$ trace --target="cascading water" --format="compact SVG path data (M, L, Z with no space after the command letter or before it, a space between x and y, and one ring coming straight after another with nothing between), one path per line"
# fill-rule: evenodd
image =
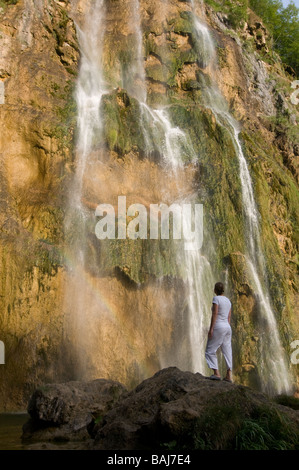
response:
M248 232L247 240L250 257L253 261L255 266L260 270L260 274L264 274L264 260L260 246L259 215L255 202L253 188L251 178L245 157L242 148L239 136L240 129L238 124L229 112L226 102L215 85L206 90L206 97L205 105L210 108L217 119L218 123L226 128L229 132L231 136L239 162L239 170L242 187L242 194L243 208L245 215L245 221Z
M207 369L204 352L206 344L208 327L211 313L210 307L214 281L211 266L207 258L202 255L200 250L185 250L182 243L176 254L178 263L181 264L188 290L188 325L191 357L185 361L185 367L189 367L194 372L199 371L204 373ZM164 163L167 165L171 174L176 174L177 168L182 167L187 159L191 164L197 159L192 145L183 131L177 127L172 126L164 109L156 110L151 110L147 107L146 109L150 118L157 124L161 126L163 133L162 145L160 147ZM191 203L196 199L194 194L189 196L188 200L179 200L173 202L181 204ZM183 218L183 224L187 222ZM177 183L179 186L179 179Z
M92 290L86 263L86 247L88 243L86 228L90 214L84 205L86 183L86 179L92 179L92 171L94 147L99 141L102 129L101 103L105 94L115 86L104 83L102 53L104 45L105 23L105 0L98 0L90 3L84 27L77 27L81 50L81 66L77 84L78 128L77 161L76 172L72 189L66 226L67 230L71 230L73 221L77 221L75 225L76 230L70 255L71 262L70 269L72 279L66 295L68 316L72 318L70 336L75 337L79 367L76 364L77 376L92 376L92 362L102 360L94 349L85 360L90 341L89 337L93 327L93 318L105 315L105 306ZM269 389L280 392L289 390L290 380L288 376L275 319L266 289L260 279L265 276L265 265L260 243L259 226L259 216L255 203L251 178L239 138L239 126L230 114L224 99L214 83L205 87L205 105L212 110L219 124L229 130L239 161L245 223L248 229L248 252L247 261L248 269L260 301L260 308L265 333L271 330L271 337L266 340L260 351L261 355L260 373L264 390L270 383ZM141 113L141 126L144 136L146 154L150 155L157 148L163 164L175 182L179 195L183 189L179 171L184 169L185 163L192 165L197 159L189 138L180 128L172 125L167 107L155 109L147 104L146 84L142 46L142 37L139 2L136 0L129 5L130 13L133 23L130 30L137 45L120 73L118 86L125 87L129 95L138 100ZM180 248L174 255L185 280L188 292L186 300L188 316L183 320L188 324L189 340L189 348L180 362L181 367L204 373L206 369L204 354L210 317L211 295L215 279L208 259L199 250L191 251ZM194 14L194 20L198 42L203 45L199 62L206 71L212 71L216 66L216 51L207 24ZM196 201L196 193L179 197L171 203L187 203ZM170 358L160 356L160 365L164 367L172 364ZM84 314L88 305L88 315Z
M177 261L181 266L181 270L184 274L185 280L188 287L188 296L187 300L188 306L188 326L191 357L185 357L181 363L183 367L188 368L195 372L199 371L203 373L207 370L204 353L207 339L207 334L211 313L211 295L213 291L214 280L210 263L200 250L185 250L182 243L176 253ZM148 155L154 147L158 147L164 163L167 167L171 175L176 175L176 170L183 167L185 162L193 163L197 161L197 157L187 135L178 127L172 127L166 108L154 109L147 105L145 96L144 101L140 101L142 114L143 128ZM190 203L196 199L196 194L191 194L188 199L173 201L174 204ZM145 79L145 75L142 57L136 61L142 68L137 75ZM161 357L160 359L162 367L171 365ZM140 30L136 36L141 42L143 37ZM142 48L139 44L136 49L142 54ZM176 185L180 186L179 178ZM146 130L151 128L151 134ZM187 220L183 218L183 225Z
M77 124L76 170L70 192L69 205L65 225L66 233L68 234L70 247L68 255L70 279L67 285L65 296L65 306L67 313L65 323L65 329L66 341L76 345L71 349L74 356L71 360L74 364L74 376L80 378L88 375L88 370L86 356L86 346L88 342L90 324L92 320L86 313L88 305L90 312L99 308L98 304L93 308L92 304L94 296L91 291L86 271L87 227L88 213L84 204L84 180L87 167L91 164L90 159L92 152L94 139L101 131L101 123L100 106L103 95L106 91L102 75L102 48L104 29L105 4L104 0L97 0L89 3L84 26L76 25L81 52L81 62L76 91L76 98L78 113Z
M98 0L90 6L90 10L87 14L84 31L76 24L81 52L81 60L80 71L77 83L76 98L78 110L78 118L77 161L75 179L76 190L74 192L76 199L76 204L79 209L82 208L82 189L85 170L92 147L93 139L96 133L100 133L101 129L101 125L100 106L102 97L106 90L102 75L102 44L104 33L104 0Z
M194 15L194 24L198 41L202 47L205 59L200 61L203 68L210 68L213 73L211 78L212 84L205 87L205 106L211 110L216 118L217 122L228 130L231 136L239 163L239 170L242 192L244 218L246 229L246 238L248 254L246 258L249 275L255 288L259 304L260 316L260 328L262 332L260 340L260 355L259 374L263 390L272 393L287 393L292 389L291 380L285 355L279 336L278 328L271 304L269 294L267 290L265 262L261 246L259 224L259 215L255 201L252 181L239 137L240 128L238 124L229 112L227 104L224 98L221 94L213 77L217 66L216 61L216 51L211 34L205 22L195 14L195 1L192 0L192 7ZM204 19L203 2L200 2L201 15Z
M90 8L87 14L85 24L82 28L77 25L78 34L82 56L77 86L78 124L77 163L68 220L69 226L75 218L79 219L80 230L76 235L71 255L72 263L71 267L72 281L69 286L67 296L68 311L72 311L71 336L76 338L77 360L81 366L77 370L77 376L92 374L91 358L85 358L88 347L89 332L92 328L92 315L100 314L103 307L94 300L87 281L85 282L87 276L85 247L87 243L85 228L88 213L84 205L84 184L89 168L92 164L93 143L101 132L102 120L100 109L102 98L106 91L103 75L102 53L105 33L104 18L105 13L104 0L98 0L94 3L90 3ZM134 37L136 46L130 57L123 66L119 85L127 90L128 94L139 101L142 119L141 126L143 128L146 147L145 151L149 156L153 147L158 148L162 159L162 163L168 170L171 177L176 176L176 170L183 167L185 162L193 163L196 159L192 145L183 131L171 124L166 109L153 109L147 103L146 85L142 44L142 32L140 26L139 2L135 0L129 6L131 19L134 23L130 27L131 33ZM206 369L204 354L208 325L210 318L210 297L213 285L213 277L209 262L199 251L186 251L180 248L174 255L184 275L188 291L187 302L188 317L184 321L188 323L189 337L189 346L184 358L180 358L180 366L202 372ZM170 365L168 358L160 357L160 363L162 367ZM172 201L172 203L186 203L194 200L194 194L187 200ZM180 188L179 178L174 177L176 184ZM84 313L88 304L88 315Z
M140 9L138 0L134 0L129 3L130 9L130 17L133 27L133 34L136 40L136 46L131 52L132 57L128 68L123 75L122 80L122 87L127 90L128 93L142 103L146 103L146 94L145 72L143 64L142 39L142 34L140 26Z
M178 127L173 127L165 109L152 109L145 103L141 103L142 119L144 122L143 128L147 150L146 148L147 154L150 154L152 148L156 145L160 150L164 164L168 166L171 171L175 171L179 167L183 166L184 158L188 161L193 161L196 157L192 145L188 140L184 132ZM152 130L150 136L147 130L150 126Z

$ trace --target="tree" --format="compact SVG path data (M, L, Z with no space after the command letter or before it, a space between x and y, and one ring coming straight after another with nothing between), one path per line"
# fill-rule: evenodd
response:
M253 11L262 18L263 21L272 35L274 42L274 47L279 53L283 62L290 65L294 70L297 75L299 75L299 8L296 7L293 2L291 3L285 8L280 0L250 0L250 6Z

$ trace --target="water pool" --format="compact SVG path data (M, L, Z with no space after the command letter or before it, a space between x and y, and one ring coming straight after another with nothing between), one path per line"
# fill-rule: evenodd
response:
M22 428L23 424L28 420L29 416L26 412L22 413L0 413L0 450L21 450L27 447L21 442Z

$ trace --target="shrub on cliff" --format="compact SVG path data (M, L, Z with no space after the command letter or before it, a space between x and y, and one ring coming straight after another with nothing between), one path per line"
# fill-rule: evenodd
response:
M4 7L8 5L14 5L18 3L18 0L0 0L0 7Z
M299 74L299 8L296 7L292 1L286 8L283 7L283 3L279 0L250 0L249 4L253 11L260 16L273 36L274 43L274 47L279 53L283 62L289 65L293 68L297 75Z
M232 28L236 29L241 26L247 20L248 6L261 18L271 34L273 38L273 47L280 55L283 62L291 66L297 75L299 75L299 7L298 9L292 1L285 9L281 0L205 0L214 10L224 12L227 16L228 21Z

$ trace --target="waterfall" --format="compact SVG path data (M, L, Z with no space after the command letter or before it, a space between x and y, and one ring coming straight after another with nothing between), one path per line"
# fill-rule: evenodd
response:
M76 98L78 113L77 161L75 179L75 183L76 187L73 192L76 199L76 206L82 210L82 188L84 175L88 157L92 149L93 137L101 131L101 126L100 105L102 97L106 90L102 74L102 45L104 33L104 0L97 0L91 4L90 9L86 16L84 30L76 25L81 52L81 64L77 83Z
M101 133L102 123L100 108L102 97L107 92L102 73L102 49L105 19L105 0L96 0L89 2L83 27L75 21L81 53L81 61L75 96L78 110L77 123L76 169L70 190L68 208L65 221L65 230L68 240L67 260L69 271L69 279L66 287L65 300L66 318L64 327L65 331L66 343L71 345L67 349L67 354L71 354L70 362L74 365L73 376L80 379L91 376L93 372L91 359L92 355L89 350L89 340L92 329L93 315L101 311L102 307L94 295L86 268L87 260L87 248L88 242L87 235L88 211L84 205L85 181L87 168L92 165L92 155L95 138Z
M100 319L110 313L99 295L95 296L92 284L97 282L96 276L89 276L87 257L89 212L84 203L87 188L93 177L93 163L100 160L99 150L104 116L100 115L103 96L114 88L105 82L103 70L103 51L105 35L105 0L89 1L85 24L76 24L81 52L81 64L77 83L76 98L78 110L78 124L76 158L76 170L70 194L69 208L66 220L66 232L71 233L69 260L70 281L66 293L67 320L70 324L65 335L75 338L77 353L77 376L90 378L97 369L96 363L104 360L97 351L91 350L91 336L95 318ZM263 338L259 371L264 390L275 390L280 393L290 389L290 382L277 327L266 286L266 269L260 241L259 215L255 202L252 181L239 137L240 127L229 112L227 104L215 84L206 87L205 104L214 114L219 124L228 130L235 148L239 163L247 241L247 268L258 298L264 335L271 331L268 338ZM155 108L148 105L144 64L140 10L138 0L133 0L128 6L132 21L130 33L134 38L136 45L120 74L119 83L140 104L140 125L144 135L145 152L149 157L156 148L161 158L161 164L175 183L179 197L171 203L193 203L198 200L196 192L184 197L183 186L180 176L186 165L193 165L198 159L188 135L171 122L171 114L166 106ZM187 326L189 349L184 351L184 357L180 358L180 367L202 373L207 370L204 355L211 312L211 303L215 279L210 261L206 255L207 249L189 251L184 249L183 240L174 255L186 287L186 317L184 321ZM202 67L211 72L216 68L216 51L213 39L205 22L194 14L194 22L197 40L204 48L199 60ZM159 358L161 366L179 365L173 361L161 353ZM98 333L105 341L105 328ZM94 155L98 145L98 155ZM117 321L112 317L112 324Z
M136 47L130 52L132 56L131 59L129 68L122 78L122 87L127 90L128 93L142 103L146 102L146 93L145 72L143 64L144 60L143 58L142 37L142 33L140 25L141 22L139 0L133 0L129 3L130 11L130 18L133 28L133 33L136 39Z
M215 59L216 51L211 34L205 22L195 14L195 0L192 0L192 8L194 15L194 23L197 39L202 44L203 48L207 48L206 60L201 62L202 68L210 68L212 85L207 85L205 92L205 106L212 111L218 123L229 131L239 163L239 170L242 192L243 209L246 232L247 253L246 260L249 275L255 289L259 305L260 315L260 327L262 331L260 339L260 362L257 366L263 390L269 393L286 393L291 391L292 385L285 354L280 341L277 323L271 304L270 297L267 287L267 276L263 252L261 247L259 223L260 217L255 201L252 181L246 159L243 152L239 136L240 130L239 125L230 113L226 101L221 94L213 77L217 64ZM201 15L204 19L205 14L202 1L201 3Z
M158 146L160 150L164 164L173 172L178 168L182 168L184 160L193 162L197 158L191 143L183 131L178 127L173 127L167 114L166 109L152 109L145 103L141 103L142 119L142 125L145 138L147 155L149 155L154 145ZM148 127L151 127L152 131L150 136L147 130Z
M183 273L188 292L187 297L187 304L188 316L185 320L188 324L189 338L191 358L186 357L181 361L182 367L191 371L205 373L207 369L205 358L205 350L211 313L211 298L215 281L212 273L212 269L209 261L199 250L185 250L182 242L176 253L177 263ZM180 182L177 170L184 167L184 161L194 164L197 158L191 143L185 133L178 127L173 127L165 109L152 109L142 102L143 119L150 123L154 130L151 136L147 134L145 125L144 130L148 149L152 148L151 138L159 147L163 163L168 169L171 178L175 178L179 189ZM180 204L193 203L196 199L196 194L191 194L188 199L179 198L172 202ZM173 364L161 359L162 365L166 367ZM183 217L183 224L187 222Z
M214 83L214 86L207 89L205 99L205 106L209 108L213 113L217 120L218 124L225 127L229 132L231 136L239 163L239 171L241 183L243 208L245 215L244 219L248 232L247 241L250 257L261 274L265 275L264 258L262 254L260 241L259 220L259 214L256 206L252 182L247 163L244 155L239 137L240 128L237 122L229 112L227 104Z
M185 250L182 243L176 254L178 265L181 265L181 271L185 273L185 280L188 292L187 298L188 316L185 320L188 324L189 338L191 356L180 360L182 367L198 372L204 373L208 370L205 359L205 350L211 314L211 301L215 281L209 260L198 250ZM142 118L142 124L148 155L156 145L162 157L162 162L169 170L170 177L176 177L178 187L180 187L179 177L176 172L178 168L184 168L184 162L192 164L198 160L188 136L179 128L172 125L166 108L153 109L146 104L146 93L140 103ZM136 62L141 67L138 72L138 77L145 77L141 44L137 45L136 49L141 56ZM195 193L186 200L179 199L172 203L191 203L197 198ZM174 364L160 356L161 365L165 367ZM136 32L137 40L142 41L142 30ZM131 89L133 96L139 95ZM151 128L151 134L146 130ZM145 90L146 86L141 87Z
M88 323L91 329L92 314L96 315L97 309L101 311L101 305L97 305L91 297L88 285L83 281L86 277L84 247L87 242L84 229L86 216L83 200L84 196L84 183L87 169L92 163L93 142L96 134L100 134L102 119L100 112L100 105L107 86L103 80L102 59L102 51L105 30L104 23L105 9L103 0L97 0L95 4L91 3L84 28L77 27L81 51L81 66L77 84L78 126L77 162L74 186L71 193L75 195L75 207L83 227L74 246L73 255L73 282L68 296L71 300L71 308L75 319L73 328L80 332L77 342L80 356L84 356L84 349L88 347ZM122 67L121 84L131 96L138 100L141 113L141 122L146 146L145 151L149 157L153 148L158 148L161 156L161 163L175 181L180 195L181 183L176 170L183 169L185 162L193 164L197 159L189 137L178 127L172 125L166 108L153 109L147 103L147 98L143 51L140 11L138 0L133 0L128 6L131 20L130 31L134 37L136 47L131 52L130 60ZM179 358L181 367L195 371L205 372L206 368L204 353L207 337L214 280L209 260L199 251L186 251L179 247L175 255L180 272L184 272L184 279L188 293L186 299L188 315L183 321L188 325L189 337L189 347L183 358ZM162 367L178 364L158 352ZM187 200L180 199L171 202L181 204L195 200L195 193ZM82 316L87 304L89 312L87 318ZM81 357L82 370L88 362ZM185 337L180 340L185 343Z

